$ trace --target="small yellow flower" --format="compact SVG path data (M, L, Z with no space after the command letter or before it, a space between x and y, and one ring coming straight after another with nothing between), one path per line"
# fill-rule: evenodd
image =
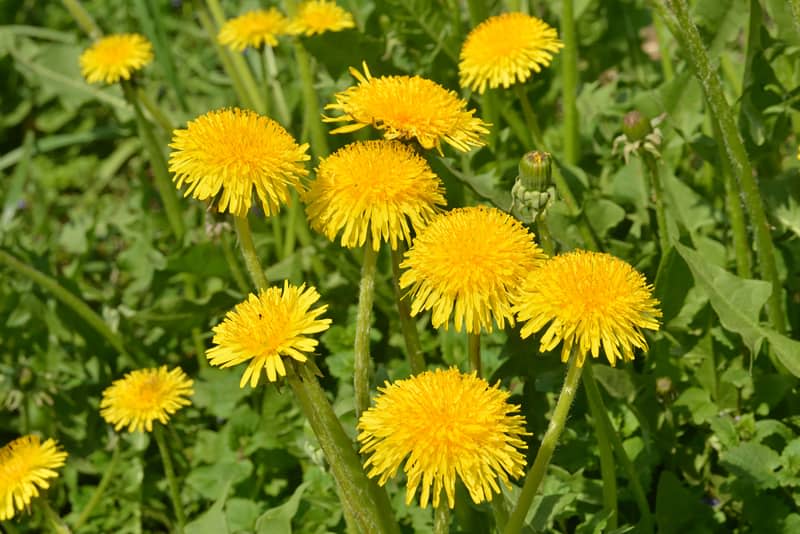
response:
M287 32L293 34L299 34L310 36L330 31L335 32L355 27L355 23L351 14L332 2L324 0L312 0L304 2L299 6L296 16L290 21Z
M249 361L239 384L243 388L249 380L251 387L257 387L262 369L266 371L268 381L273 382L280 376L287 375L282 357L287 356L299 362L305 362L308 354L315 350L318 340L306 336L326 331L332 320L319 318L327 309L327 304L311 309L319 299L319 295L314 287L305 288L305 284L298 287L285 282L283 289L275 287L260 291L258 295L250 294L247 300L239 304L231 311L227 313L224 321L213 329L215 346L205 352L211 364L225 368Z
M192 382L179 367L168 371L166 365L158 368L134 370L126 374L124 378L115 381L103 391L100 407L101 416L118 431L127 425L128 432L143 431L152 432L153 422L157 420L163 424L168 422L170 416L185 406L191 405L191 401L187 398L193 394Z
M339 110L344 113L339 117L324 117L325 122L351 122L330 132L345 133L355 131L369 125L384 131L384 138L405 140L416 139L424 149L436 148L441 154L441 142L445 141L458 150L465 152L473 148L485 145L481 135L488 133L487 124L473 116L475 110L466 110L466 102L460 99L455 92L447 90L433 81L417 76L385 76L373 78L364 62L364 75L351 67L350 72L359 81L357 85L336 94L336 103L327 105L325 109Z
M521 451L527 448L523 438L527 435L524 416L518 414L519 407L508 403L509 394L473 374L463 374L453 369L430 371L382 387L374 405L361 416L358 424L361 453L369 456L364 465L370 477L380 476L378 483L383 486L404 462L403 469L407 477L406 503L411 504L417 489L421 485L420 505L425 508L431 498L434 507L438 506L442 490L446 493L449 507L453 509L456 477L461 479L475 503L491 500L494 493L500 493L498 478L509 488L509 476L517 478L524 474L525 456Z
M505 89L517 82L524 82L531 76L531 72L540 72L543 66L549 66L553 54L558 52L564 45L558 40L556 30L537 18L521 13L506 13L496 16L490 17L471 31L464 43L460 55L459 69L461 86L470 88L483 95L487 85L492 89L502 85Z
M267 10L255 10L229 20L222 26L217 37L219 43L237 52L242 52L248 47L259 48L264 44L274 47L278 45L277 36L286 33L288 21L284 15L274 7Z
M275 121L252 111L233 108L209 112L188 123L187 128L174 130L171 145L170 170L179 189L185 182L189 186L184 194L203 200L219 196L217 208L220 213L226 211L239 216L246 216L251 206L254 189L267 216L279 211L280 205L289 202L289 186L302 190L301 177L307 175L303 162L309 160L307 144L298 145L292 136Z
M640 273L624 261L607 254L583 251L573 251L547 260L542 267L532 272L523 285L514 307L519 322L527 321L521 330L521 336L525 338L549 325L541 338L540 352L550 351L563 341L561 358L565 363L574 347L577 351L578 365L582 366L588 351L597 359L601 347L612 366L620 356L624 360L632 360L634 346L647 351L647 343L642 334L642 329L658 330L661 313L658 300L652 297L652 288Z
M545 256L534 242L533 235L513 217L494 208L470 207L453 210L434 219L416 237L401 266L408 270L400 277L400 287L405 288L411 286L410 293L413 298L410 314L415 315L423 311L432 310L432 325L437 328L443 325L447 328L449 319L453 316L456 331L460 332L463 324L467 332L477 334L483 329L492 332L492 318L502 330L506 320L513 326L514 318L511 308L510 294L518 288L528 273L539 265Z
M29 506L31 500L39 495L39 489L46 489L50 486L48 479L54 478L59 475L54 469L64 465L67 453L59 450L56 442L52 439L47 439L44 443L40 443L40 437L33 435L28 435L19 438L5 445L0 451L0 521L7 521L12 519L17 511L21 511Z
M431 170L426 161L407 146L397 141L376 140L349 144L320 162L316 179L310 186L305 198L308 216L312 226L333 241L342 230L341 246L350 247L362 246L368 234L372 236L372 248L378 251L381 241L388 241L392 249L396 249L398 240L409 241L411 227L420 228L436 214L438 206L445 205L444 190L440 180Z
M79 60L82 74L89 83L104 82L108 84L113 84L120 80L128 80L134 72L141 69L152 61L153 57L152 46L146 38L138 34L119 34L107 36L98 40L81 54Z

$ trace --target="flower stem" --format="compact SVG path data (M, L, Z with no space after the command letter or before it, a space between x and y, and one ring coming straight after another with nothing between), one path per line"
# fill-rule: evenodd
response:
M800 33L800 0L791 0L791 9L794 25L797 32Z
M478 377L482 377L482 375L480 345L480 333L475 333L467 332L468 348L468 355L470 366L470 371L476 371Z
M115 470L120 458L121 448L117 442L112 453L112 456L99 483L92 494L88 502L81 511L79 516L72 527L74 531L79 532L81 528L91 515L92 512L97 505L105 496L105 492L112 479L115 474Z
M51 507L47 498L40 498L38 501L42 510L50 525L50 528L53 534L70 534L70 531L64 523L62 519ZM5 527L6 522L2 523Z
M122 355L129 356L122 339L117 333L113 332L103 319L85 303L62 286L54 279L44 274L19 260L4 250L0 248L0 262L18 273L28 278L52 294L55 298L68 307L91 326L95 331L108 341L110 345Z
M224 257L233 277L234 281L241 292L247 294L249 290L249 286L241 269L233 253L229 238L227 233L223 232L221 235L221 247Z
M666 254L671 245L668 233L668 229L664 201L663 188L657 163L653 155L641 149L639 153L650 177L650 183L651 195L655 205L657 229L659 241L662 256Z
M409 364L412 374L419 374L425 370L426 366L419 339L416 325L410 315L410 310L407 299L403 297L399 284L400 274L400 267L403 251L400 249L396 250L392 249L391 254L392 263L393 283L401 328L404 337Z
M725 97L719 76L712 67L698 30L690 18L687 0L669 0L663 4L659 2L651 2L660 12L665 22L673 34L685 48L686 56L703 88L712 118L718 122L722 135L721 141L724 146L735 178L741 191L754 228L754 235L761 277L772 285L772 292L767 303L767 313L770 323L775 330L783 334L786 330L785 320L782 308L782 288L777 271L774 248L762 198L745 148L731 109ZM674 14L675 20L671 19L668 9Z
M64 6L81 29L92 39L97 39L102 36L102 32L91 15L89 13L78 0L61 0Z
M336 482L341 502L345 512L345 516L356 523L352 526L356 532L383 534L399 532L386 492L373 481L368 479L361 466L361 461L353 448L352 443L342 427L309 364L297 364L287 366L287 382L292 389L324 453Z
M539 213L535 220L536 228L536 234L538 235L541 246L546 255L552 257L555 253L555 245L547 223L546 216L544 213Z
M370 332L372 317L372 309L374 297L374 286L378 251L372 248L372 239L368 236L364 244L364 257L362 266L354 347L354 381L356 414L357 418L369 407L370 353Z
M180 488L175 474L173 465L163 432L162 425L158 423L153 427L153 434L157 443L162 460L170 491L170 495L175 513L177 524L176 530L179 534L183 532L183 528L185 524L185 516L180 495Z
M270 96L269 73L267 63L267 50L271 48L268 44L264 44L258 54L260 62L262 78L262 94L264 101L264 115L270 115Z
M171 135L174 127L170 119L165 115L161 109L146 93L141 87L137 88L135 93L140 105L144 107L151 116L159 125L167 135Z
M505 529L504 534L520 534L525 518L542 482L561 433L563 431L568 413L578 387L581 375L582 367L577 365L578 358L577 351L573 348L570 358L566 378L553 413L532 467L528 473L516 505L512 511Z
M446 498L442 497L439 502L439 504L434 511L434 519L433 534L448 534L450 530L451 515L449 506Z
M252 237L251 230L247 216L241 216L235 215L234 221L241 251L244 258L246 267L256 288L260 290L266 289L269 285L259 259Z
M281 85L276 79L277 73L277 67L274 52L272 47L266 47L265 49L268 72L268 82L271 87L273 102L275 106L275 117L284 127L289 128L291 120L290 114Z
M653 23L658 43L659 49L660 61L662 69L662 73L665 81L670 82L674 77L674 68L672 64L671 57L666 37L664 25L662 21L659 17L653 17Z
M604 510L607 516L606 528L610 530L616 529L618 517L616 471L613 453L610 443L609 433L611 429L607 424L607 417L600 393L594 380L590 361L586 361L582 384L586 393L599 449L601 475L603 483L602 488Z
M722 146L718 145L719 158L726 197L726 208L728 213L736 261L737 275L743 278L752 278L752 263L751 252L742 200L740 195ZM715 138L721 138L717 122L712 120Z
M524 85L520 83L515 83L514 87L517 97L521 105L524 117L531 137L532 145L531 149L542 150L546 150L541 130L539 124L538 119L527 95Z
M185 229L178 201L176 190L171 181L161 143L157 140L150 123L144 116L132 84L128 81L123 81L121 85L126 99L133 107L140 136L144 146L149 156L154 178L154 184L161 198L164 209L173 234L179 243L183 241Z
M314 79L311 64L311 58L299 39L295 39L294 44L296 63L302 85L303 113L304 129L309 131L312 152L318 158L327 156L329 152L326 134L320 115L318 97L314 88Z
M564 129L564 157L567 163L573 165L577 164L579 157L579 142L578 117L576 104L578 75L577 62L577 41L575 29L573 0L562 0L561 35L564 45L561 55L563 88L562 94Z

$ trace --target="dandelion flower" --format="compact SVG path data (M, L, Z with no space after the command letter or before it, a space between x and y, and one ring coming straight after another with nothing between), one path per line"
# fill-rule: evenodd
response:
M407 269L400 278L401 288L411 287L410 292L412 296L411 314L416 315L423 311L432 310L432 323L435 328L443 325L447 328L450 317L453 316L456 332L464 325L468 333L479 334L482 328L492 332L492 318L502 330L506 320L513 326L514 318L511 308L510 293L518 288L529 272L539 265L545 256L533 240L534 235L513 217L494 208L471 207L453 210L434 219L419 233L400 267Z
M217 37L219 43L237 52L242 52L248 47L259 48L264 44L274 47L278 45L277 36L286 33L288 21L284 15L274 7L267 10L255 10L229 20L222 26Z
M29 506L31 500L39 495L39 489L46 489L50 486L48 479L55 478L58 474L54 469L64 465L68 453L58 450L56 442L52 439L48 439L42 444L38 436L28 435L19 438L5 445L0 451L0 521L7 521L12 519L17 511L21 511Z
M527 448L523 438L527 435L524 416L518 414L519 407L508 403L508 393L472 374L463 374L454 368L427 372L382 387L374 405L361 416L358 424L361 453L369 456L364 464L370 478L380 476L378 483L383 486L404 462L403 469L407 477L406 503L410 504L421 484L420 504L424 509L431 498L434 508L438 506L442 489L446 493L449 507L453 509L456 477L461 478L475 504L490 499L499 491L498 478L509 488L509 476L516 478L524 474L525 456L521 451Z
M310 36L330 31L334 32L355 27L355 23L351 14L334 3L323 0L312 0L303 3L299 6L296 16L290 21L287 32L293 34L302 34L306 36Z
M523 284L514 309L520 322L527 321L521 330L521 336L525 338L549 325L542 336L540 347L541 352L550 351L563 341L561 358L565 363L574 347L577 351L578 365L582 366L588 351L597 359L601 347L611 365L615 365L616 359L630 360L634 359L633 348L647 349L647 343L642 334L642 329L658 330L661 313L658 301L652 297L652 288L641 274L624 261L607 254L583 251L574 251L551 258L539 269L532 272Z
M146 38L139 34L119 34L107 36L98 40L81 54L79 60L82 74L89 83L104 82L108 84L113 84L120 80L128 80L134 72L141 69L152 61L153 57L152 45Z
M312 226L332 240L342 231L341 246L350 247L362 246L368 234L372 236L372 248L377 251L382 240L388 241L394 250L399 240L409 241L411 227L420 228L436 214L438 206L446 205L441 180L433 173L425 160L412 149L398 141L376 140L349 144L321 161L314 181L306 194L307 212Z
M275 382L279 376L287 375L282 357L287 356L299 362L306 362L306 354L314 351L319 341L306 335L323 332L330 326L331 320L318 317L327 310L327 304L311 309L319 299L319 294L314 287L305 288L305 284L298 287L285 282L283 289L275 287L260 291L258 295L250 294L247 300L239 304L231 311L227 313L224 321L213 329L215 346L206 352L211 364L225 368L249 361L240 383L241 388L250 381L251 388L257 386L263 368L269 382Z
M289 186L302 190L300 177L308 174L303 162L309 160L307 144L298 145L292 136L275 121L252 111L234 108L211 111L188 123L187 128L174 130L171 147L170 170L178 187L189 184L184 196L190 195L200 200L214 198L221 192L217 208L219 212L227 211L238 216L246 216L251 206L254 189L261 202L264 212L268 216L279 211L280 205L289 202Z
M339 110L344 113L339 117L324 117L325 122L351 122L330 132L345 133L355 131L369 125L384 131L384 138L405 140L416 139L424 149L436 148L441 154L441 142L445 141L459 151L467 152L472 147L479 147L485 144L481 136L488 133L487 124L473 116L475 110L466 110L466 102L460 99L455 92L447 90L433 81L417 76L384 76L374 79L364 62L364 75L353 68L349 70L359 83L335 95L336 103L327 105L325 109Z
M167 423L170 416L183 407L190 405L191 401L187 398L193 394L193 382L179 367L168 371L167 366L156 368L135 370L126 374L124 378L115 381L103 391L100 407L101 416L118 431L127 426L129 432L142 431L153 432L153 423L156 419L163 424Z
M532 72L540 72L542 68L549 65L553 54L564 46L557 38L556 30L541 20L522 13L505 13L487 19L470 32L461 49L459 68L461 86L470 88L483 95L487 85L492 89L502 85L505 89L517 82L524 82L530 77Z

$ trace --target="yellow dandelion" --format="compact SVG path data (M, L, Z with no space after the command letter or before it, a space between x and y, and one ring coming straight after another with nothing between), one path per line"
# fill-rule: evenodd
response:
M488 133L487 124L473 115L475 110L466 110L466 102L460 99L455 92L447 90L433 81L417 76L384 76L374 79L364 62L364 75L353 68L349 70L359 83L335 95L336 103L327 105L325 109L339 110L344 113L339 117L324 117L324 122L351 122L332 131L331 133L345 133L355 131L369 125L384 131L384 138L406 140L415 139L426 149L436 148L441 154L441 142L445 141L458 150L466 152L472 147L479 147L485 144L481 136Z
M378 251L381 241L388 241L394 250L399 240L409 241L411 227L420 228L436 214L439 206L445 205L444 190L440 180L432 171L425 160L412 149L398 141L376 140L349 144L320 162L315 181L311 183L305 197L307 213L312 226L332 240L342 231L341 245L345 247L363 246L368 234L372 236L372 248Z
M258 295L250 294L247 300L239 304L231 311L227 313L224 321L213 329L215 346L206 352L211 364L223 368L249 362L240 382L240 387L244 387L249 381L252 388L257 386L263 369L266 373L268 381L273 382L280 376L287 375L282 357L287 356L299 362L305 362L308 354L315 350L318 341L306 335L321 333L329 328L331 320L318 317L327 310L327 304L311 309L319 299L319 294L314 287L305 288L305 284L298 287L285 282L283 288L273 287L260 291Z
M378 388L381 394L375 399L375 405L362 414L358 424L361 453L369 456L364 465L370 477L380 476L378 483L383 485L394 476L402 463L407 479L406 503L410 504L421 484L420 504L424 509L432 498L433 507L438 506L443 488L450 507L454 508L455 478L460 478L475 503L491 500L494 493L500 493L498 478L509 488L509 477L518 478L524 474L525 456L522 451L528 447L523 438L527 435L524 416L518 414L519 407L508 403L508 393L472 374L463 374L454 368L447 370L428 371Z
M310 36L330 31L334 32L355 27L353 16L334 2L322 0L313 0L302 3L298 8L296 16L290 21L287 32L293 34L299 34Z
M193 394L193 381L179 368L168 370L166 365L158 368L134 370L126 374L124 378L115 381L103 391L100 407L101 416L118 431L127 425L129 432L142 431L153 432L153 422L157 420L163 424L167 423L170 416L185 406L191 405L191 401L187 398Z
M229 20L221 28L217 37L218 42L237 52L242 52L248 47L259 48L265 44L273 47L278 45L277 36L286 33L288 20L282 13L275 8L267 10L255 10Z
M502 85L505 89L517 82L524 82L530 77L532 72L540 72L542 68L549 65L553 54L558 52L564 45L557 37L557 31L541 20L522 13L505 13L487 19L472 30L465 41L461 50L459 68L461 86L470 88L483 95L487 85L492 89Z
M413 297L410 314L415 315L423 311L432 310L432 323L435 328L443 325L447 328L450 317L453 316L456 331L460 332L463 324L468 333L479 334L482 328L492 332L492 318L502 330L506 321L514 325L510 295L523 281L528 273L540 264L545 256L533 240L533 235L518 221L511 216L496 209L484 207L471 207L453 210L434 219L416 237L401 266L408 270L399 278L402 289L411 286L410 293Z
M661 312L658 308L659 303L652 295L652 286L648 285L644 277L626 262L607 254L583 251L574 251L548 259L541 268L532 272L523 284L514 308L520 322L527 321L521 330L521 336L525 338L549 325L541 339L540 350L544 352L552 350L563 340L561 359L566 363L573 348L577 350L578 366L582 366L588 351L597 359L601 346L611 366L615 364L617 358L632 360L634 346L647 351L647 344L641 329L658 330Z
M267 216L279 211L280 205L289 202L290 187L302 190L300 177L308 175L303 163L311 158L307 155L308 144L298 145L292 136L275 121L252 111L234 108L211 111L188 123L187 128L174 130L171 145L170 170L178 187L189 184L185 194L203 200L218 196L217 205L218 212L226 211L239 216L246 216L251 206L254 189Z
M21 511L29 506L31 500L39 495L39 489L47 489L50 485L47 479L56 478L58 474L55 469L64 465L68 453L58 450L57 442L49 438L42 443L39 437L34 435L28 435L19 438L5 445L0 451L0 521L7 521L12 519L17 511Z
M89 83L104 82L111 85L121 80L128 80L134 72L141 69L152 61L153 57L152 45L146 38L139 34L112 34L98 40L81 54L79 60L82 74Z

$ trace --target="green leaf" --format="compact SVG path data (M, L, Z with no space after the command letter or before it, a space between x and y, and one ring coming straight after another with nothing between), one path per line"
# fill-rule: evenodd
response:
M298 506L303 494L310 483L306 482L297 487L294 493L284 504L268 510L261 515L256 522L256 534L292 534L291 520L297 512Z
M224 510L225 503L230 486L228 483L224 492L208 510L195 520L187 524L184 529L185 534L228 534L229 530Z
M778 480L775 471L781 464L780 457L777 452L767 446L747 441L732 449L722 452L720 456L720 462L734 474L748 480L760 489L770 489L778 486Z

